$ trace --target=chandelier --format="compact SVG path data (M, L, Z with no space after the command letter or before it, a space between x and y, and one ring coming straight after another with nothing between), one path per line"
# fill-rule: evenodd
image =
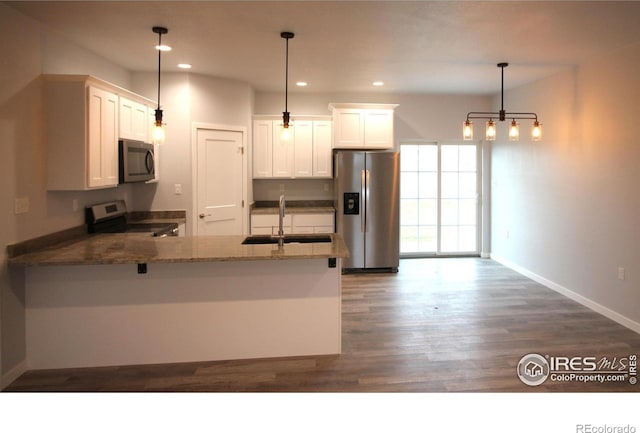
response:
M533 121L531 132L532 141L541 141L542 130L536 113L530 112L509 113L504 110L504 68L508 66L508 62L497 63L497 67L501 68L501 108L499 112L469 112L463 126L463 140L473 140L473 123L470 119L486 119L485 138L488 142L496 140L496 123L494 119L501 121L505 121L507 119L511 119L511 123L509 129L509 141L515 141L519 140L519 124L516 120L528 119Z

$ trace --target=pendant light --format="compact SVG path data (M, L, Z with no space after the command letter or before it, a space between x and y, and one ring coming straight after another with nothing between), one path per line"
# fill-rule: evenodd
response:
M285 31L280 34L282 38L284 38L286 42L285 67L285 110L283 113L283 120L281 136L282 140L287 141L291 138L289 129L290 123L290 114L288 110L288 49L289 39L292 39L294 37L294 33Z
M163 120L163 110L161 109L160 102L161 64L161 55L162 51L167 51L171 48L162 45L162 35L168 33L168 28L155 26L152 29L154 33L158 34L158 45L155 47L158 51L158 87L157 108L155 111L155 122L153 132L153 144L164 144L165 134Z
M508 62L497 63L497 67L501 68L501 108L499 112L469 112L463 126L463 140L473 140L473 124L470 119L487 119L485 133L485 139L492 142L496 137L496 122L492 119L496 118L500 121L504 121L508 118L512 119L509 129L509 141L519 141L519 124L515 119L527 119L534 120L532 127L531 135L532 141L540 141L542 134L541 124L539 122L536 113L509 113L504 110L504 68L508 66Z

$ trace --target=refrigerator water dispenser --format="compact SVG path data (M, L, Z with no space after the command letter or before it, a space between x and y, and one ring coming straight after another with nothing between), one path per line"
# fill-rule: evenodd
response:
M345 215L359 215L360 210L359 209L360 197L360 193L354 193L350 192L348 193L344 193L344 205L343 207Z

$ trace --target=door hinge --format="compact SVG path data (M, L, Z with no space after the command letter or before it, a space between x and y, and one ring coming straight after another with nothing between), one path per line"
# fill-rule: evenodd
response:
M245 206L245 201L243 200L242 199L241 204L242 208L246 207Z

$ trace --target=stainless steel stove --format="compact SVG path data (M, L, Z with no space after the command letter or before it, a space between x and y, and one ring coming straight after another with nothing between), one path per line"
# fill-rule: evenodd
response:
M160 237L173 236L178 236L178 224L165 222L128 222L126 217L127 211L125 202L122 200L115 201L97 204L86 208L85 218L89 233L149 233L150 236Z

